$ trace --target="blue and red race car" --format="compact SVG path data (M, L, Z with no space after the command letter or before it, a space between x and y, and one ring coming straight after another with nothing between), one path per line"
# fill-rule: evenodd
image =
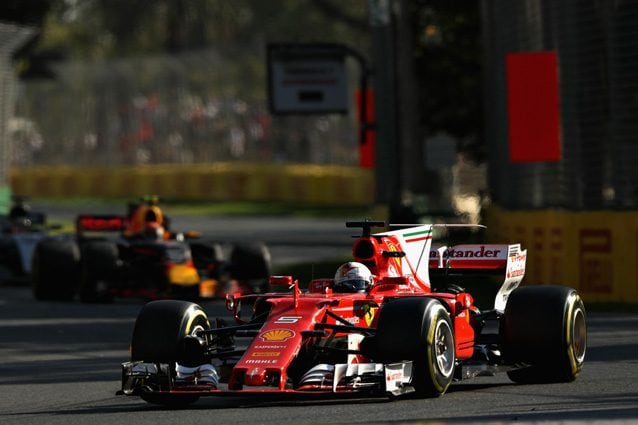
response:
M27 284L30 279L33 253L37 244L44 239L50 236L52 231L60 230L61 226L57 224L48 224L46 213L39 211L33 211L27 203L25 198L20 196L13 196L11 207L7 215L0 215L0 284Z
M169 405L186 405L204 396L286 394L336 396L352 394L387 397L413 393L422 397L440 397L454 381L502 371L519 384L575 381L584 364L587 337L585 307L577 291L565 286L519 286L525 273L526 253L518 244L472 244L449 246L433 245L432 236L440 226L422 225L374 233L370 230L386 223L366 220L346 223L348 227L363 228L352 248L353 261L342 265L333 278L313 279L303 290L292 276L272 276L269 282L286 290L257 295L227 295L227 306L237 323L229 325L222 319L210 319L198 304L181 301L153 301L144 306L136 319L131 344L131 359L122 364L121 394L140 397L148 402ZM462 278L494 272L505 276L491 307L481 310L475 305L473 296L458 285ZM252 305L252 314L242 318L242 303Z

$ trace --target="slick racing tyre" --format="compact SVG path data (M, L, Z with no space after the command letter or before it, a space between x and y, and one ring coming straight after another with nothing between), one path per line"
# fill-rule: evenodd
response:
M248 283L251 285L254 292L259 293L267 292L267 281L272 269L270 252L267 246L262 243L253 243L251 244L243 244L233 247L230 258L230 269L231 277L239 281Z
M25 270L23 270L22 262L20 252L16 241L8 237L0 239L0 270L5 272L4 273L0 272L0 281L9 281L11 278L25 274Z
M108 282L114 279L116 273L117 263L119 256L117 245L107 241L95 240L86 242L82 247L81 254L79 286L79 297L82 302L93 303L104 303L112 301L112 297Z
M576 379L582 368L585 357L587 338L585 307L582 300L574 288L555 285L519 287L510 294L501 324L501 332L503 340L503 355L508 363L530 365L526 367L508 371L508 375L511 380L518 383L537 383L570 382Z
M131 355L132 361L141 361L153 363L173 363L179 360L181 345L185 336L192 335L199 330L205 330L210 329L210 324L206 314L199 305L187 301L171 300L160 300L147 303L138 314L134 327L131 345Z
M418 397L436 397L441 395L446 391L453 379L455 362L455 346L453 328L450 316L445 307L437 299L416 297L393 300L389 302L382 307L375 339L376 351L379 358L385 362L408 360L413 362L413 375L412 384Z
M210 325L206 314L199 305L190 302L174 300L160 300L147 303L138 314L134 328L131 345L131 360L152 363L167 363L174 367L176 362L180 361L180 356L185 335L194 335L197 331L209 329ZM147 402L175 408L184 407L197 401L199 397L195 395L174 396L153 392L141 392L140 397Z
M35 298L39 300L58 300L69 301L74 298L78 279L78 269L80 254L76 241L51 238L45 238L37 244L32 259L32 289Z
M220 266L224 260L223 250L220 244L215 243L195 242L191 242L190 244L191 255L195 266L198 271L203 272L204 276L219 279L220 271Z

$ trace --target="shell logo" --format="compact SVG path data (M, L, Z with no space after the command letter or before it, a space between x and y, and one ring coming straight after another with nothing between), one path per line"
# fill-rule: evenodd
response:
M285 341L291 338L295 335L294 331L286 329L273 329L262 333L260 336L264 341L275 342Z

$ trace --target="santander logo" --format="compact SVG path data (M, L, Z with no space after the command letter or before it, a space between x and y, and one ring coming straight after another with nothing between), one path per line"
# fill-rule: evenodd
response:
M490 258L495 259L500 258L505 259L505 255L506 251L500 246L491 246L479 245L481 246L451 247L444 252L444 258ZM430 250L430 259L438 259L439 255L437 250Z

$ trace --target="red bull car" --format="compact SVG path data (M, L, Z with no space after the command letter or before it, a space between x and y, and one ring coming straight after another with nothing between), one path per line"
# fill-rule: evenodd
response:
M201 240L197 232L176 233L170 230L168 221L154 201L132 205L128 215L79 215L76 220L76 233L46 238L40 241L35 248L32 265L32 283L35 298L41 300L53 299L72 300L76 295L84 302L107 302L119 297L153 299L173 298L195 300L202 298L223 297L229 288L237 288L245 293L261 292L267 284L270 268L270 253L265 245L258 242L234 246L231 251L230 260L226 260L219 244Z
M586 348L586 316L584 304L576 290L563 286L519 286L525 273L526 253L518 244L469 244L446 246L431 243L438 225L421 225L374 233L370 230L386 223L366 220L346 224L364 229L352 246L353 261L339 268L334 278L314 279L303 290L292 276L271 276L270 283L286 290L257 295L227 297L227 306L237 323L230 325L223 320L210 318L196 303L173 301L153 301L144 306L137 317L132 336L130 360L122 364L121 395L138 396L147 402L168 405L186 405L201 397L279 394L335 397L348 395L388 397L412 393L423 398L443 395L453 382L503 371L517 383L569 382L577 378L583 366ZM473 296L457 284L464 277L499 273L504 278L492 305L482 310L475 305ZM252 313L243 318L241 303L251 302Z

